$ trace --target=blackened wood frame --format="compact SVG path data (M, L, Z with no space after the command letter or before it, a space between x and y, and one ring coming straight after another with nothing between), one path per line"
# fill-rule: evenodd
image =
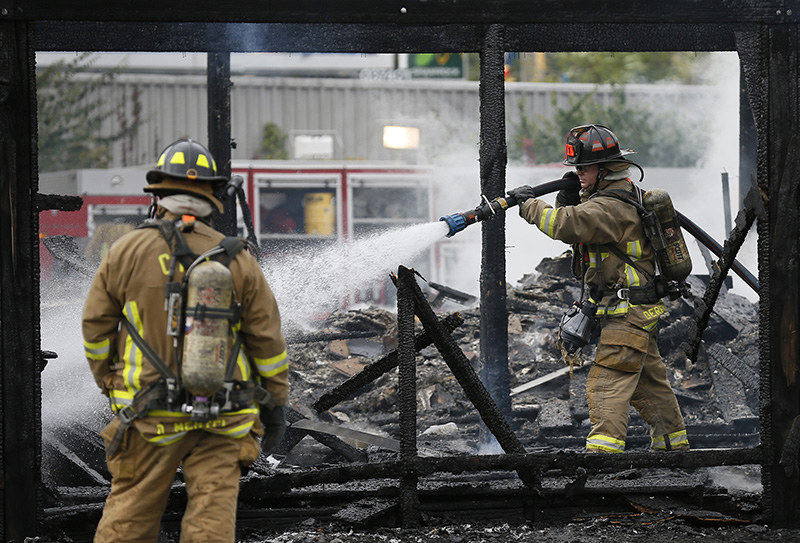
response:
M133 13L128 2L88 0L78 3L65 0L0 0L0 274L0 283L2 406L2 528L4 540L19 540L37 533L41 508L39 487L41 459L37 208L36 114L33 51L40 50L308 51L353 52L484 51L488 23L501 24L502 49L516 51L739 50L758 132L758 182L769 200L767 217L759 221L759 270L762 289L760 321L761 407L765 501L770 518L777 524L797 523L800 518L800 482L796 476L785 477L779 461L789 427L800 411L797 328L800 317L800 260L798 253L800 190L797 131L800 124L798 39L800 7L797 1L621 0L604 10L587 11L585 1L547 0L535 3L505 0L353 1L223 1L199 0L186 9L179 3L141 1ZM502 246L484 247L483 262L504 260ZM502 73L483 73L482 83L502 78ZM492 190L503 190L504 178L492 177ZM502 231L502 222L486 224L487 233ZM492 116L489 112L481 119L491 134ZM266 22L266 26L235 24L236 21ZM487 314L481 324L507 316ZM213 133L210 139L224 145L222 134ZM484 272L487 281L504 281Z

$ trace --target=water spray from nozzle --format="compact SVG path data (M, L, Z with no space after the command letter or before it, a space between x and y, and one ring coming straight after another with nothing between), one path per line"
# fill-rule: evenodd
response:
M479 206L472 210L444 216L439 219L447 224L450 229L446 237L451 237L472 224L490 219L504 212L509 208L518 205L517 199L509 195L491 200L482 195L484 201ZM538 197L564 189L577 189L581 187L577 178L569 177L547 182L533 187L535 196Z

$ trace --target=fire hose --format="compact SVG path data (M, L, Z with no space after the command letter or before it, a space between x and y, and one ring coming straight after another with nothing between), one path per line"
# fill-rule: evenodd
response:
M483 203L474 209L441 217L439 221L443 221L450 227L447 237L451 237L472 224L488 220L502 214L510 208L518 205L516 199L509 195L489 200L483 195ZM718 257L722 259L723 247L698 225L682 214L678 213L682 228L689 233ZM565 189L576 189L580 187L579 180L567 178L546 182L533 187L534 197L539 197ZM734 260L730 267L742 280L757 293L759 288L757 277L743 266L738 260Z

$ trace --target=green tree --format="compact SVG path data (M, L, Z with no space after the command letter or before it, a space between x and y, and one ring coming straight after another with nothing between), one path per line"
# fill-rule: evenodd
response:
M254 158L271 159L288 159L287 142L287 136L276 123L265 123L263 131L262 142L259 150Z
M531 119L526 113L524 99L519 100L517 118L510 125L508 146L510 159L519 161L526 157L525 139L532 141L536 164L562 162L564 136L570 128L591 122L608 126L620 137L623 147L630 146L636 149L635 160L642 165L665 167L693 167L701 160L702 119L676 116L672 111L658 111L651 108L629 104L623 89L617 88L612 93L611 103L605 107L597 98L596 91L571 98L566 107L557 107L555 92L550 97L555 110L551 119L540 116Z
M121 123L109 135L101 136L101 128L105 120L115 115L119 116L122 105L105 99L100 92L101 88L110 84L116 76L116 69L96 74L88 74L94 55L90 53L84 53L69 61L60 61L38 69L36 74L38 118L39 170L43 172L92 167L108 167L111 157L111 144L135 132L141 123L137 120Z

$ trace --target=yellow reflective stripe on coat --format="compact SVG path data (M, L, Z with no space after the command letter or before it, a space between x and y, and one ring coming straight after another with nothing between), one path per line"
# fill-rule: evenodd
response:
M641 258L642 254L642 248L640 240L635 240L637 241L627 242L626 254L635 260Z
M618 453L624 452L625 448L625 441L614 438L613 437L600 434L595 434L587 438L586 445L586 450L594 449Z
M288 369L289 365L289 361L287 359L287 353L285 350L281 353L273 357L263 359L254 357L253 359L259 374L263 377L270 377Z
M673 448L684 447L684 446L688 447L689 445L686 429L663 435L653 436L651 442L651 448L658 450L666 450L665 438L669 439L670 447Z
M597 266L597 253L593 251L589 251L588 253L589 259L589 268L596 268Z
M123 380L128 391L135 392L141 389L141 384L140 380L142 368L142 353L134 343L131 336L127 334L125 342L123 376ZM144 330L136 301L129 301L124 305L123 312L124 316L134 325L139 334L143 337Z
M627 284L627 286L641 286L640 276L634 268L628 264L625 264L625 269Z
M184 437L189 432L180 432L171 434L159 435L151 437L144 437L149 442L161 446L169 445L174 443L178 441Z
M597 316L601 316L604 315L609 316L625 314L629 311L630 303L626 300L622 300L615 306L610 308L605 306L598 307Z
M107 338L98 342L91 342L84 340L84 349L87 358L94 360L104 360L108 358L110 354L110 340Z
M109 396L110 400L112 409L116 412L121 409L132 404L134 396L134 392L124 391L125 390L111 389Z
M554 233L555 219L558 213L559 209L555 208L548 207L543 210L540 218L539 225L538 224L540 230L547 235L552 238L554 238Z
M239 438L243 437L249 433L254 424L253 420L234 427L226 428L212 428L206 429L207 432L234 438Z

